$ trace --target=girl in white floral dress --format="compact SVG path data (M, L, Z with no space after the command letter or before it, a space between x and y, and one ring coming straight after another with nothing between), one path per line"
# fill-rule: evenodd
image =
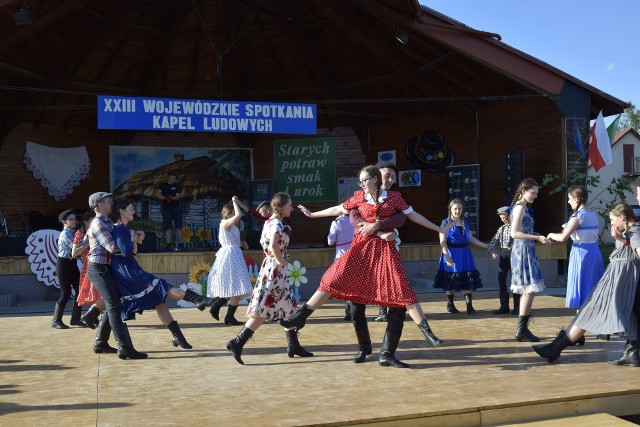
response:
M282 219L290 216L293 208L290 196L286 193L276 193L271 201L273 214L265 224L262 233L260 241L265 255L252 296L247 313L249 319L236 338L228 342L226 348L231 352L238 363L244 364L241 358L243 348L246 342L267 319L279 320L288 318L295 312L297 305L286 274L288 261L287 248L289 241L289 237L283 230ZM313 353L308 352L300 345L297 335L297 327L285 328L288 345L288 356L311 357Z

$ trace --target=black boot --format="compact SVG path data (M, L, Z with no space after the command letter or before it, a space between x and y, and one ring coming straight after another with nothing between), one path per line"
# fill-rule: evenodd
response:
M203 311L205 307L214 304L215 299L200 295L193 291L189 289L187 289L183 298L184 301L191 302L195 304L198 310Z
M518 326L515 335L515 339L520 342L525 342L523 341L532 342L539 342L540 338L532 334L532 332L528 329L528 325L530 317L530 316L518 316Z
M400 361L395 358L395 353L400 339L400 335L391 331L387 330L385 334L379 356L379 365L385 367L392 366L398 368L408 368L409 365Z
M60 304L56 303L53 316L51 323L51 327L57 329L67 329L70 327L68 326L62 322L62 317L64 312L65 306L61 306Z
M240 332L237 337L232 340L228 342L226 346L227 350L231 351L236 361L244 366L244 363L241 358L243 348L246 342L253 336L254 332L245 326Z
M87 312L81 316L81 319L86 325L92 329L96 329L99 323L98 318L100 314L100 309L96 305L92 305Z
M620 358L613 360L609 360L607 363L614 365L623 366L640 367L640 356L639 352L640 346L640 342L637 340L631 341L627 340L622 354Z
M470 314L475 314L476 312L472 304L473 297L471 293L469 293L464 295L467 308L467 313Z
M454 314L459 313L459 310L455 307L454 302L454 295L447 295L448 302L447 307L447 311L450 313Z
M173 336L172 341L174 348L179 346L184 349L192 349L193 347L188 343L186 339L182 333L177 321L174 320L170 323L167 326Z
M74 299L73 303L72 312L70 323L70 325L81 327L86 327L89 325L87 325L81 320L82 308L82 307L78 305L76 301Z
M388 316L387 307L383 306L379 306L379 312L378 316L372 319L375 322L387 322L388 320Z
M499 296L500 303L500 307L498 310L494 311L494 314L498 315L505 314L509 314L510 310L509 309L509 295L508 291L500 291Z
M114 354L118 352L118 350L110 346L108 343L109 338L111 334L111 328L107 314L105 313L102 317L97 327L96 333L96 337L93 348L94 353L105 353Z
M228 300L229 299L223 298L218 298L213 304L210 309L210 313L212 317L216 320L220 320L219 317L219 313L222 306L227 304Z
M235 317L235 313L238 307L238 306L229 305L227 313L224 320L225 325L233 325L237 326L242 324L242 322L238 321Z
M313 353L306 351L300 344L298 338L298 334L297 330L293 329L291 330L285 330L288 345L287 352L288 357L293 358L295 354L295 356L304 357L312 357Z
M352 320L351 311L351 303L350 301L346 301L345 304L345 315L343 319L343 320L347 321L351 321Z
M519 294L514 293L512 294L513 300L513 309L511 312L512 315L519 315L519 308L521 295Z
M138 352L133 346L129 332L128 327L125 322L122 332L125 335L121 338L123 342L119 342L119 348L117 352L119 358L123 360L130 359L145 359L149 356L146 353ZM124 343L131 343L129 344L122 344Z
M559 357L561 353L566 347L571 345L571 341L566 334L559 334L557 339L552 342L552 343L544 345L537 345L532 347L537 354L551 362L555 361Z
M306 322L306 318L312 314L314 310L309 308L305 302L292 316L285 320L279 320L278 323L281 326L288 329L296 327L298 331L304 327Z
M363 363L368 355L372 354L372 345L369 330L367 326L367 328L355 331L358 342L359 347L357 352L353 359L354 363Z
M585 343L585 337L583 334L576 342L572 342L569 346L583 346ZM553 344L560 340L562 337L566 335L566 330L564 329L560 329L556 337L552 342L551 344Z
M418 326L421 331L424 335L430 342L433 348L435 348L442 344L442 340L439 339L432 331L426 319L423 319L419 325Z

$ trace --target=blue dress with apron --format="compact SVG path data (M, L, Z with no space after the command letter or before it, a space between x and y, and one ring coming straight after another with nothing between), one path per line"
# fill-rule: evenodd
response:
M573 242L570 254L567 281L566 307L571 308L580 308L584 303L593 289L604 274L604 265L601 253L597 243L599 223L597 215L591 211L578 210L570 218L578 218L580 226L570 235Z
M135 314L141 314L144 310L155 309L156 306L165 302L167 294L173 286L164 280L144 271L137 262L133 254L133 244L131 238L131 230L121 224L115 224L112 231L112 236L122 253L121 255L111 255L111 261L112 273L115 279L121 296L122 316L123 321L135 319Z
M434 281L434 288L440 288L446 291L474 290L483 287L479 272L477 269L469 244L471 236L468 222L464 219L464 227L454 226L446 235L446 242L450 256L454 263L454 266L448 266L445 260L444 254L441 254L437 272ZM441 227L443 227L449 222L448 218L442 221Z

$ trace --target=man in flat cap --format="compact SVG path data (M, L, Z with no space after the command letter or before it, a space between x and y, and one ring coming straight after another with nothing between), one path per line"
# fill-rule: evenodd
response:
M95 353L117 353L120 359L143 359L147 357L146 353L139 352L134 349L128 329L121 316L122 310L119 291L111 271L110 260L111 256L118 256L120 252L111 234L113 224L108 217L111 213L112 207L112 193L98 192L89 196L89 207L96 212L96 216L87 233L90 247L88 258L87 275L100 294L107 306L98 326L94 348ZM112 329L119 347L117 350L109 346L108 340Z
M71 297L71 290L73 286L77 298L79 290L79 279L80 275L75 260L72 256L73 239L76 227L77 219L74 210L64 210L57 218L64 225L63 229L58 239L58 257L56 265L56 273L58 278L60 290L60 296L55 306L52 322L51 326L56 329L68 329L67 325L63 323L62 318L66 305ZM81 308L74 297L70 324L76 326L85 327L87 326L80 320Z
M488 251L494 261L499 259L498 279L499 283L499 290L500 308L493 313L495 314L509 314L509 293L506 282L508 273L511 269L511 249L513 242L511 235L511 224L509 219L510 207L504 206L496 211L503 223L489 243L488 246ZM520 295L513 293L514 310L510 313L518 315ZM496 252L496 246L500 246L500 250Z

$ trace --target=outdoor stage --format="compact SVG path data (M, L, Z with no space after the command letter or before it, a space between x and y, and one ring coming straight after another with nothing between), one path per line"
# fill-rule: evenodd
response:
M288 359L283 329L272 323L265 324L248 343L243 356L246 366L238 365L223 347L241 329L213 321L208 313L186 308L171 310L194 350L182 350L171 347L170 334L151 311L129 325L137 349L149 352L150 359L139 361L121 361L113 355L95 355L91 350L93 331L86 329L53 330L49 326L50 314L6 314L8 309L0 312L0 328L4 336L0 361L0 425L100 425L388 425L471 426L504 424L598 413L629 415L640 413L640 369L607 365L605 360L618 356L624 343L618 337L607 343L588 336L587 345L566 350L559 360L551 365L537 356L527 343L514 342L515 316L494 316L489 312L497 307L496 292L477 293L475 316L446 314L444 296L430 293L423 305L437 334L445 343L438 349L427 348L418 328L408 319L397 356L411 365L411 369L379 368L375 352L363 365L351 363L356 347L351 323L343 321L342 303L332 302L311 317L299 340L316 357ZM533 332L550 340L559 326L566 325L571 317L562 297L542 296L536 299ZM625 420L600 415L573 418L546 425L604 425L624 425ZM369 323L375 351L379 349L385 324ZM378 311L371 306L369 316Z

